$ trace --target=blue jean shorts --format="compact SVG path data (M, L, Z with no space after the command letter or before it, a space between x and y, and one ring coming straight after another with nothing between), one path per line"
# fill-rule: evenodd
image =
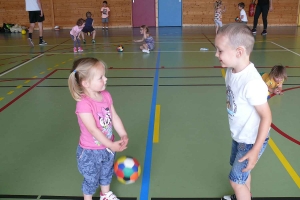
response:
M246 167L248 163L248 159L242 162L237 161L240 159L245 155L252 149L253 145L254 144L251 144L239 143L233 140L232 143L232 147L230 159L230 164L232 167L229 175L229 179L233 182L239 184L245 184L246 181L251 171L252 170L250 170L246 172L242 172L243 169L246 168ZM269 137L267 137L259 153L259 157L257 158L260 158L264 151L268 143L269 139Z
M109 153L106 149L96 150L84 149L78 145L76 155L78 167L79 172L83 175L84 179L82 185L82 190L83 194L88 195L93 195L96 191L99 186L103 186L110 185L112 179L113 173L113 167L115 156L116 155L110 152Z
M108 17L106 18L102 18L102 23L108 23L109 21Z

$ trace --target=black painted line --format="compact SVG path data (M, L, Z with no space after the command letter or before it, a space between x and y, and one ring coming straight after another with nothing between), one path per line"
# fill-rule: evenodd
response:
M2 194L1 193L0 198L7 198L22 199L37 199L38 197L38 195L10 195Z

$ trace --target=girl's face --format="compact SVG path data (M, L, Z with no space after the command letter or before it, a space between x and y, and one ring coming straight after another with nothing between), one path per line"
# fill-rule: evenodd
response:
M144 34L145 30L144 28L140 28L140 33L143 34Z
M103 63L98 62L94 68L93 71L93 75L92 79L88 81L88 89L89 89L93 92L99 92L105 90L107 81L107 79L105 75L105 67L101 64Z
M274 81L277 83L279 83L283 81L285 79L281 77L274 77Z

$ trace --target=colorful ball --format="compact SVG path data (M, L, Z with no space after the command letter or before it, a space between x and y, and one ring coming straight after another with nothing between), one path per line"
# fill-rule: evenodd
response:
M117 48L118 53L119 52L123 52L124 49L122 45L119 45Z
M24 36L26 34L26 30L23 29L21 32Z
M89 32L85 33L89 36L91 35L91 32Z
M141 168L139 163L135 158L128 156L123 156L116 160L116 161L114 164L114 170L118 180L122 183L125 184L131 184L135 182L138 178L139 177L141 172Z
M238 17L236 17L235 20L236 22L240 22L240 18Z

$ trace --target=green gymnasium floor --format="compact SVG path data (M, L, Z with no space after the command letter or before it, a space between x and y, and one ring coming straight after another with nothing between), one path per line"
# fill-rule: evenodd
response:
M139 29L123 28L111 29L107 31L97 30L96 44L91 44L91 38L87 37L87 44L83 45L84 53L73 53L72 44L68 30L54 31L44 31L44 38L49 45L30 48L27 43L27 36L19 34L0 34L0 124L1 143L0 148L0 199L81 199L81 177L77 169L75 153L79 137L79 129L74 111L76 102L72 99L67 86L67 78L74 59L89 56L104 60L108 66L108 84L107 89L112 95L115 107L123 121L129 135L129 145L127 150L116 156L129 155L138 159L142 167L142 175L136 183L129 185L123 185L113 178L112 189L120 199L162 200L167 199L219 199L223 195L233 193L228 181L231 141L226 110L226 102L224 82L219 62L215 57L214 40L214 27L203 27L179 28L151 28L150 32L156 40L156 49L148 55L139 51L139 44L131 41L140 38ZM300 44L299 27L270 27L267 36L257 35L254 49L251 58L260 72L269 72L271 67L276 64L286 65L289 78L284 84L285 95L272 97L269 101L273 115L273 125L271 131L271 140L265 152L252 173L252 191L254 199L300 199L300 161L299 156L300 134L299 114L300 82ZM115 48L121 43L124 47L124 53L117 52ZM37 45L37 30L34 34L34 41ZM204 52L198 51L201 48L209 48Z

